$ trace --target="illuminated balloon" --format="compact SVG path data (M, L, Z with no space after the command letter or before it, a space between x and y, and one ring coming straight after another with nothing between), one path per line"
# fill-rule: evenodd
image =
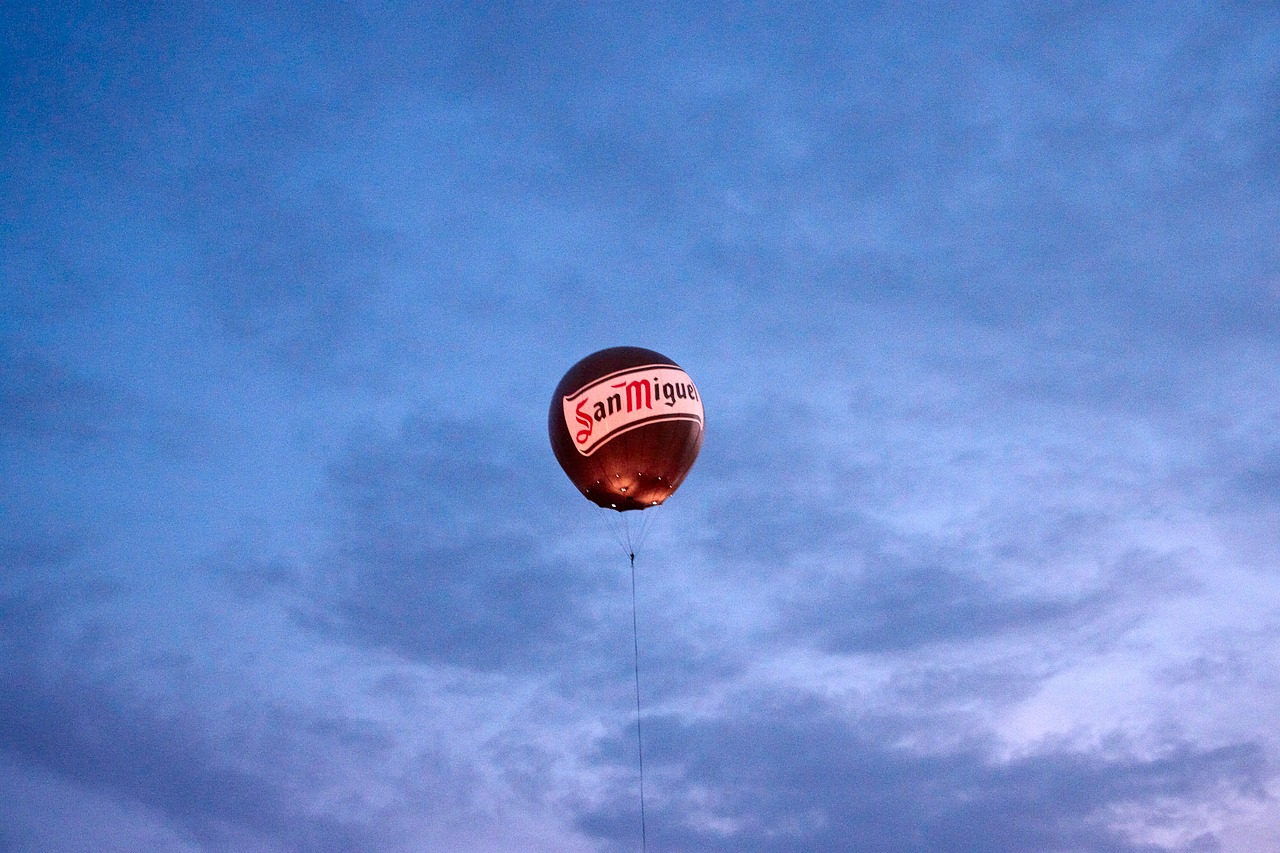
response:
M615 347L591 354L570 368L557 386L550 407L548 423L551 446L560 465L581 493L599 506L625 512L660 505L678 488L694 463L702 443L704 427L703 402L692 380L674 361L654 351L637 347Z

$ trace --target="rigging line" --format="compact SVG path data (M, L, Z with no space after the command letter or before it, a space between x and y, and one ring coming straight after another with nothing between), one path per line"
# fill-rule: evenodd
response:
M645 801L643 745L641 722L641 709L638 637L638 626L636 600L636 586L635 555L633 551L629 553L631 572L633 631L634 668L635 680L637 742L639 761L640 793L640 808L642 839L642 850L647 852L647 839L645 813Z
M602 520L603 525L613 539L625 553L630 553L630 548L627 541L622 532L625 525L625 513L618 513L614 510L601 508L597 514ZM612 516L622 516L616 519Z
M640 525L640 529L636 543L635 550L639 550L643 545L646 540L653 525L653 521L658 511L662 507L658 506L648 507L642 514L642 520Z

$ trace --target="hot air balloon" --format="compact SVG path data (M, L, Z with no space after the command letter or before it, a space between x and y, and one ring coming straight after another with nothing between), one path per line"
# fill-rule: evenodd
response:
M623 346L601 350L586 357L570 368L557 386L550 407L548 424L551 446L560 465L580 492L598 506L619 511L641 510L662 504L680 486L698 455L703 440L704 418L702 400L692 380L674 361L649 349Z
M548 418L549 437L556 459L579 491L597 506L622 513L624 535L614 531L630 558L637 745L640 783L640 821L642 849L646 849L643 742L641 724L640 654L637 622L635 552L645 528L633 539L626 512L658 507L679 488L696 459L703 441L704 415L701 397L689 376L673 360L649 349L623 346L601 350L586 357L569 369L554 391Z

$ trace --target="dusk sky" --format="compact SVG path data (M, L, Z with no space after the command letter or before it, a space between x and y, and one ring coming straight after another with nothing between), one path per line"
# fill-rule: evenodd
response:
M0 14L0 845L2 853L355 853L611 853L641 849L630 573L603 511L584 501L554 461L545 429L553 390L571 364L604 346L645 346L676 360L697 383L708 421L701 457L680 489L654 516L636 563L648 850L738 853L865 851L1280 851L1280 7L1274 2L818 3L357 3L345 4L5 3Z

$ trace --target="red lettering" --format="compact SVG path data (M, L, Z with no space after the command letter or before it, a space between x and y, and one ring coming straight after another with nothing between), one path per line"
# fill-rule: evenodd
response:
M614 384L610 387L626 389L626 410L629 414L635 409L641 408L642 403L644 408L652 409L651 385L647 379L633 381ZM641 392L643 389L643 398Z
M576 419L578 423L586 428L578 431L575 436L575 440L580 444L585 444L589 439L592 433L593 425L593 421L590 415L583 411L588 402L588 398L584 398L575 409Z

